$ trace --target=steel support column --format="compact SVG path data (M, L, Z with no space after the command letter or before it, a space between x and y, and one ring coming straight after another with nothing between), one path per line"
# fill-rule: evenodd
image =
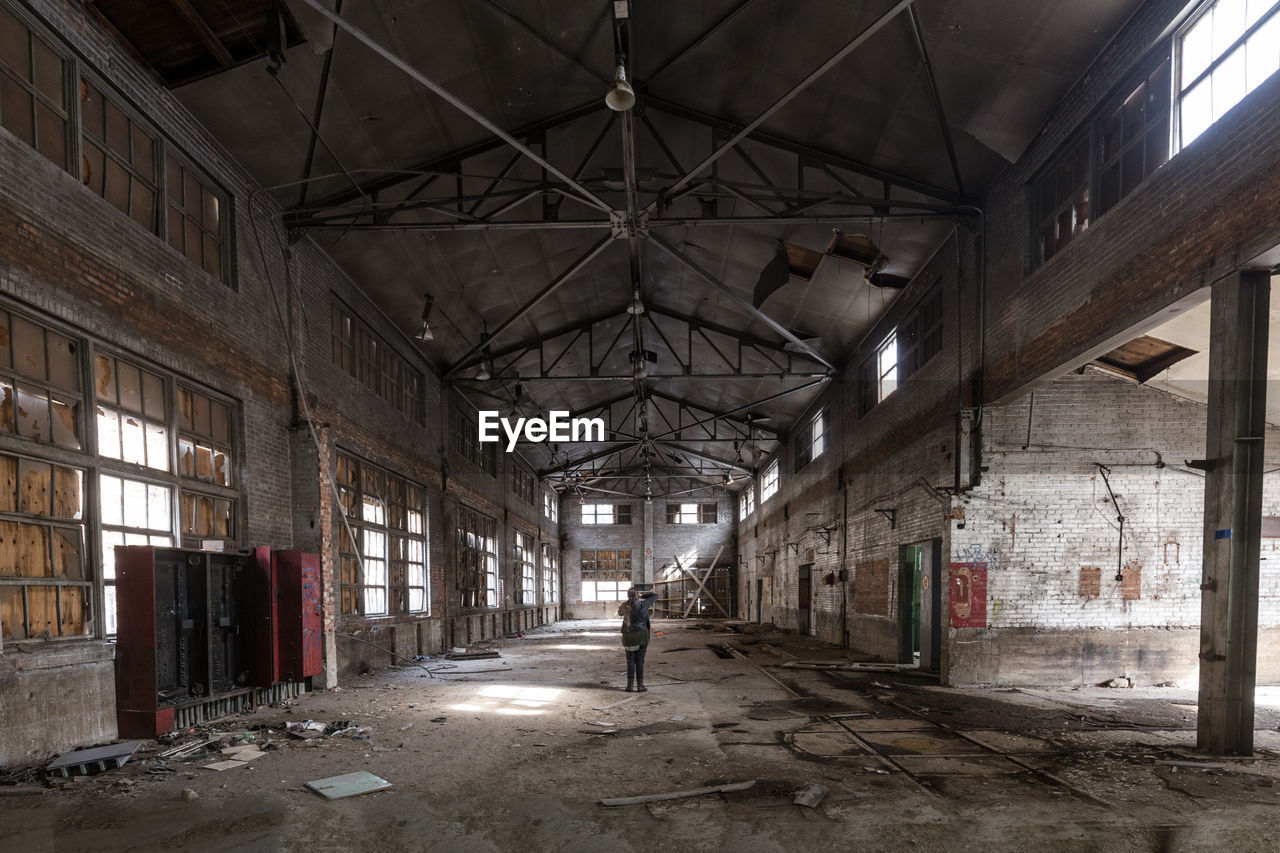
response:
M1245 271L1212 286L1203 547L1202 603L1197 741L1198 748L1217 754L1253 754L1253 743L1265 420L1270 274L1264 271Z

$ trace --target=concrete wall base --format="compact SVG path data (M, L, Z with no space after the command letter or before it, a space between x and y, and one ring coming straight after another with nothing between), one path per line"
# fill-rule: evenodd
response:
M114 644L93 642L70 644L41 644L38 651L28 652L9 646L0 657L0 767L11 767L40 762L55 754L76 748L101 744L116 739L118 734L115 705Z

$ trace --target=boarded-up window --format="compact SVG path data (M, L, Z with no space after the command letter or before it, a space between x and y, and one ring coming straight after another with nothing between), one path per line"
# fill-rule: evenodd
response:
M860 614L882 616L889 616L889 561L876 561L858 564L855 568L854 585L854 611Z
M498 607L497 558L497 524L495 520L465 505L458 505L457 510L457 522L455 526L455 544L459 582L461 587L461 604L462 608Z
M0 311L0 431L36 442L51 444L71 450L82 449L81 415L82 407L80 347L78 342L15 314Z
M1134 560L1124 566L1121 584L1121 596L1124 601L1139 600L1141 596L1141 588L1142 570L1140 565Z
M24 457L2 454L0 458L0 631L5 639L53 638L88 634L91 580L85 572L85 540L84 471Z
M94 358L96 410L99 452L102 456L163 471L170 471L170 448L167 421L167 399L166 382L161 376L122 359L99 353Z
M1079 596L1086 598L1096 598L1100 596L1101 588L1101 568L1094 566L1085 566L1080 568L1079 587Z

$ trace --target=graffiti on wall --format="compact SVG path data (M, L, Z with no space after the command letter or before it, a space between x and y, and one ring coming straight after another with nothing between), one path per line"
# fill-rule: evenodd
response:
M950 567L951 594L950 599L950 620L952 628L987 628L987 581L989 564L982 560L970 559L963 562L951 562Z

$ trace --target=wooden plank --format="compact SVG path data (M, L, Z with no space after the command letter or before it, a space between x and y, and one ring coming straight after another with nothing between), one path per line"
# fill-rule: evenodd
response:
M197 10L186 0L169 0L170 4L177 10L188 23L193 31L222 67L229 70L234 64L234 60L230 53Z
M671 792L629 797L603 799L598 802L602 805L608 807L612 807L680 799L695 797L715 793L723 793L746 790L756 785L756 779L750 781Z

